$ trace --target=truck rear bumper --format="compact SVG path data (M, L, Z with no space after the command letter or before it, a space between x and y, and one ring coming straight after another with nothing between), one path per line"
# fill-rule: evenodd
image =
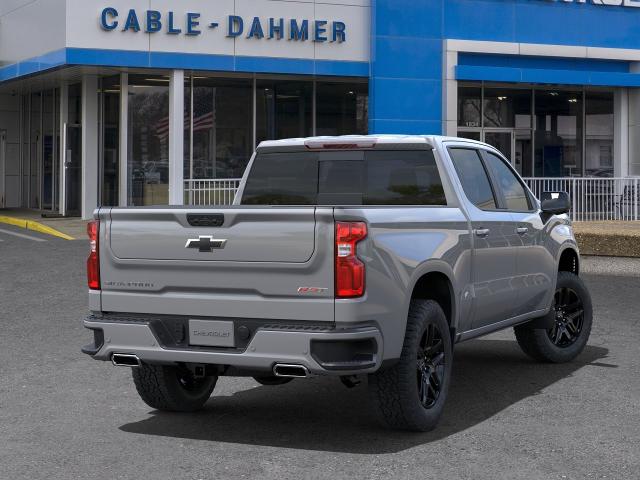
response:
M81 350L96 360L111 361L113 354L129 354L137 356L141 362L159 364L190 363L229 366L239 370L272 372L275 364L299 365L305 367L313 375L347 375L369 373L378 370L382 362L383 341L380 331L375 325L360 326L356 328L308 329L303 326L292 328L285 326L270 326L258 328L244 350L185 346L180 348L167 347L161 343L148 322L111 321L90 316L83 325L94 332L94 343Z

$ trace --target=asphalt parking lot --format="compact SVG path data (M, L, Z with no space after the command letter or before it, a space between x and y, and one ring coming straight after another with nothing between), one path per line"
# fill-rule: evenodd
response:
M565 365L538 365L520 353L510 330L457 347L453 378L446 413L439 428L428 435L389 431L376 427L369 415L365 384L348 391L335 379L298 380L279 387L260 386L251 379L222 378L205 410L196 414L168 414L151 411L137 396L128 369L90 360L78 350L91 338L80 323L86 312L84 263L87 249L85 241L66 241L2 225L0 234L0 479L302 479L306 478L519 479L640 479L640 280L636 269L612 268L584 274L594 297L595 327L587 349L577 362Z

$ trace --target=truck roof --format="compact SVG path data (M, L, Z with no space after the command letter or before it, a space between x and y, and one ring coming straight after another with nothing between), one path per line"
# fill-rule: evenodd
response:
M314 148L323 148L323 146L338 145L344 144L371 148L374 146L407 144L405 145L411 145L422 144L426 146L433 146L440 141L455 140L462 140L472 143L481 143L473 140L434 135L416 135L394 134L378 134L374 135L354 135L332 136L321 136L302 138L293 138L287 139L262 141L258 146L258 150L262 149L299 148L307 147Z

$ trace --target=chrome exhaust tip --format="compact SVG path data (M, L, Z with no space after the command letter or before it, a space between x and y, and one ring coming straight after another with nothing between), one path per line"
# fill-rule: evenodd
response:
M310 376L307 368L301 365L281 364L276 364L273 368L273 372L276 377L295 378L302 378Z
M134 354L114 353L111 358L113 365L117 366L136 367L140 367L141 363L138 357Z

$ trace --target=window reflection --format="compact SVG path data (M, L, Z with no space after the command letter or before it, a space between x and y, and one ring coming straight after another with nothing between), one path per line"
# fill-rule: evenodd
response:
M102 172L103 176L102 205L109 206L113 206L118 205L119 171L119 127L120 105L120 76L104 77L101 82L102 104Z
M581 143L583 126L582 125L582 91L554 91L536 91L535 104L536 125L535 140L535 176L559 177L564 176L582 176L582 160Z
M193 163L185 178L201 179L212 178L236 178L242 175L253 150L252 117L252 81L239 79L226 79L194 78L193 105ZM186 145L189 145L189 133L190 118L189 103L185 102L187 112L186 133L185 137ZM189 156L186 157L185 166L189 168Z
M482 88L478 86L472 86L460 85L458 92L458 125L462 127L481 127L481 102Z
M129 80L129 92L128 107L129 111L128 154L128 204L136 206L141 205L168 205L168 186L169 98L169 79L165 77L130 75Z
M368 88L366 82L361 84L329 82L318 82L316 86L317 101L316 106L316 135L325 135L367 134L368 129L367 123L368 119L367 111L368 103Z
M261 80L257 82L256 99L256 130L257 142L265 140L303 137L312 136L312 102L313 86L312 82L292 81L271 81Z
M532 91L528 89L485 88L484 97L484 128L531 128Z
M586 175L590 176L605 177L614 177L613 155L614 115L614 96L612 92L588 92L586 95L585 158Z

